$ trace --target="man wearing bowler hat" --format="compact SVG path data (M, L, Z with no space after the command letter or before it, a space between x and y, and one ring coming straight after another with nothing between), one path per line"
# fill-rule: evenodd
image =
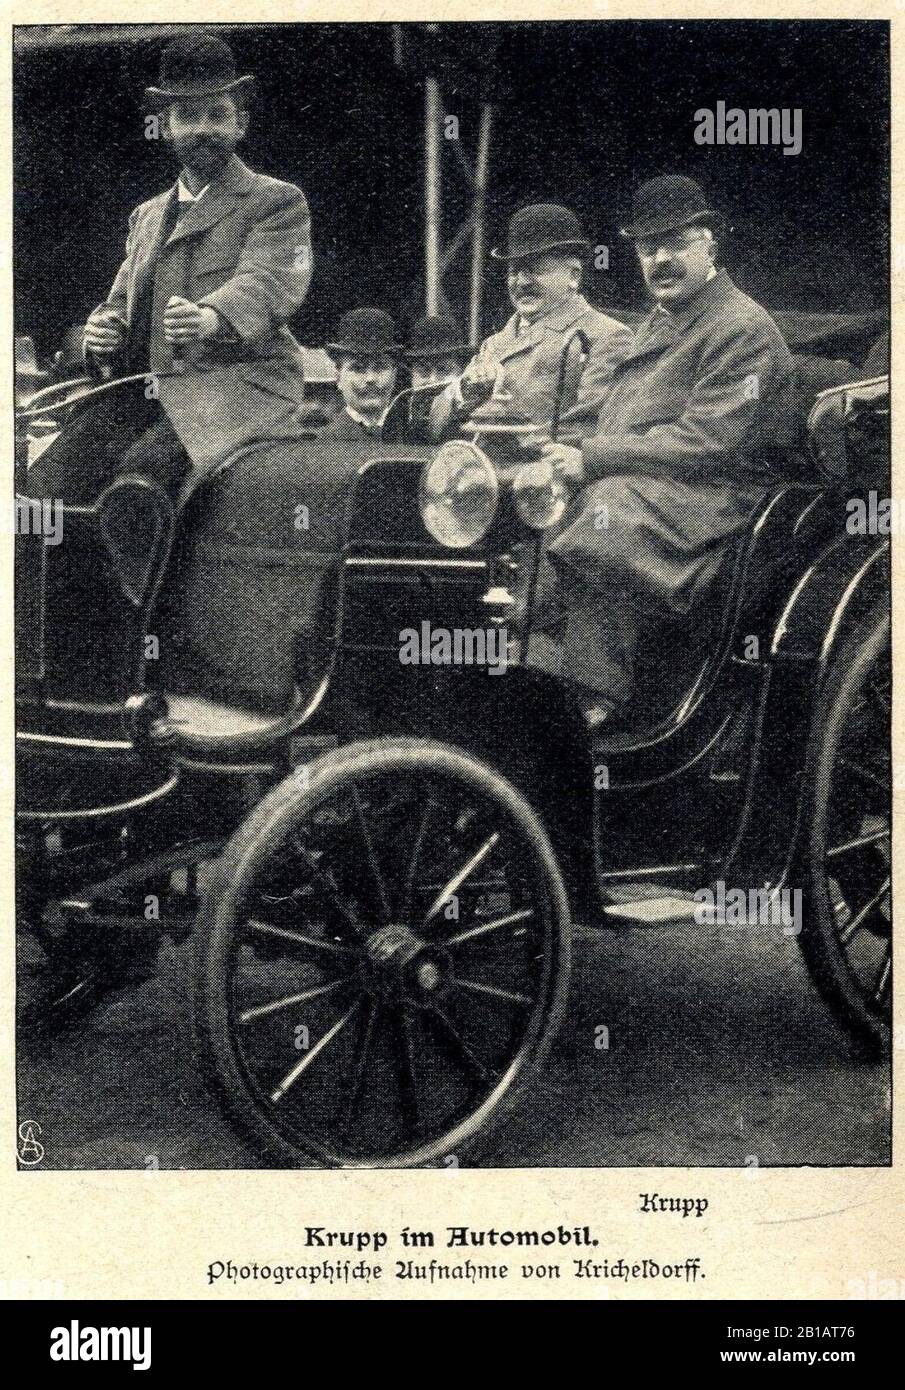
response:
M392 399L396 381L401 345L397 342L395 325L391 315L378 308L364 307L347 312L340 321L335 340L325 346L337 368L337 386L343 405L329 425L320 433L319 438L347 442L369 438L380 440L385 415Z
M562 421L563 433L579 438L594 424L602 393L616 360L632 340L629 328L594 309L581 293L583 269L590 247L574 212L556 204L534 204L517 211L510 220L506 247L493 249L491 257L507 266L507 286L513 314L501 331L485 339L461 376L438 397L431 409L431 425L435 439L453 433L495 392L507 392L513 407L539 426L548 426L553 416L563 347L569 335L580 328L591 346L587 361L577 341L568 361Z
M405 354L410 370L411 385L414 390L448 383L459 377L465 362L471 355L472 349L462 342L462 336L453 318L449 316L426 316L413 325Z
M144 387L116 389L97 398L43 456L29 479L33 492L90 502L117 473L137 473L154 478L175 495L182 484L199 480L257 442L296 437L304 394L299 348L285 325L306 298L312 270L308 204L298 187L252 172L234 153L249 127L249 98L255 79L237 74L232 50L215 35L191 30L172 40L162 54L159 86L145 89L146 108L181 170L173 187L139 206L130 216L126 255L105 302L91 313L83 333L86 358L113 376L146 372Z
M630 696L641 613L684 614L702 596L723 560L727 542L743 528L750 513L777 474L772 471L787 421L793 361L770 314L736 288L718 259L718 241L725 224L694 180L671 174L643 183L635 196L631 220L622 233L634 242L643 277L654 304L615 370L600 411L596 431L577 448L547 443L543 462L572 483L577 493L556 536L549 543L540 603L541 630L529 646L528 662L574 681L592 727Z

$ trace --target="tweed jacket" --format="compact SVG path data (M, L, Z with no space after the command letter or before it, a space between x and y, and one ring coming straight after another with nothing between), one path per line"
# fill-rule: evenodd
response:
M312 273L309 210L304 194L295 186L255 173L233 154L223 173L173 226L177 186L137 207L130 217L126 254L106 301L124 317L130 329L131 371L147 366L157 384L161 404L192 461L196 475L209 472L257 441L296 437L299 430L299 411L304 399L302 355L285 323L304 303ZM184 361L175 360L162 332L162 312L171 293L216 309L222 320L222 334L187 351ZM148 319L149 334L143 343L134 342L138 318Z
M631 329L593 308L583 296L577 294L569 303L529 325L519 326L519 315L513 315L501 331L485 339L472 362L503 367L503 388L511 394L513 407L527 415L537 426L548 427L553 416L562 352L567 337L574 329L582 329L590 342L590 352L583 365L577 343L568 359L560 437L577 440L592 432L616 360L631 346ZM437 440L453 432L466 416L456 405L456 388L454 383L436 398L431 409L431 431Z

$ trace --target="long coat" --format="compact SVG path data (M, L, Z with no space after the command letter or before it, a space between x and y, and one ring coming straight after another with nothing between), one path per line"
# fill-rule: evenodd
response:
M594 434L580 446L590 483L578 494L546 551L554 575L546 567L539 593L541 628L545 603L555 612L556 585L569 596L565 615L560 594L559 618L566 621L565 636L552 655L539 645L536 665L623 699L630 688L629 669L642 611L686 613L704 592L722 562L727 540L738 533L771 482L781 479L781 451L790 436L793 368L789 351L769 314L735 287L725 270L720 270L676 316L657 308L637 328L630 350L615 367Z
M257 441L296 437L299 430L299 410L304 401L303 358L285 323L304 302L312 275L309 209L304 194L295 186L255 173L234 155L220 175L166 236L177 186L139 206L131 215L125 256L106 302L124 316L131 330L151 295L149 367L157 376L160 403L193 463L197 479ZM232 341L210 340L188 351L181 371L162 335L161 319L166 300L172 292L217 310ZM145 362L131 362L132 370L140 371Z
M590 352L582 368L580 350L577 343L568 357L560 438L577 439L593 431L603 394L616 361L631 346L631 329L593 308L582 295L578 295L549 315L519 329L519 315L512 315L502 330L484 340L472 362L503 367L503 388L511 394L513 406L528 416L535 425L548 427L553 416L562 352L568 333L580 328L589 338ZM431 411L431 431L439 439L456 427L464 416L456 409L452 386L435 399Z

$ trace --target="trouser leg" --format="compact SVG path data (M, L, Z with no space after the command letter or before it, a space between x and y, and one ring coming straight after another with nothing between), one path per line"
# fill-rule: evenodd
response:
M556 676L616 704L627 700L632 692L634 667L642 616L640 610L615 586L606 589L593 587L584 579L559 566L555 569L545 556L539 576L531 635L526 652L526 665Z
M155 425L162 413L158 402L145 399L143 391L113 390L84 406L27 472L29 496L59 499L65 503L90 504L122 469L122 458L139 437Z
M163 411L158 409L158 418L122 453L120 473L143 476L157 482L174 501L191 465L189 457L171 423Z

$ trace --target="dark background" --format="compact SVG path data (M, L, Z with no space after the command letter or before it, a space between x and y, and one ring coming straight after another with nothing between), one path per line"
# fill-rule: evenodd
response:
M883 309L887 298L888 110L888 24L862 21L610 22L531 24L404 26L401 56L390 25L224 26L241 71L259 76L259 98L242 156L255 168L300 184L312 208L315 275L307 304L294 325L303 343L322 343L342 311L365 302L381 304L406 321L423 310L423 76L429 67L441 80L445 111L459 116L461 147L472 158L481 97L495 102L487 233L491 246L501 238L509 213L523 201L561 201L576 208L594 242L610 246L610 270L591 274L590 298L602 305L637 309L644 302L633 252L616 234L636 183L659 172L684 172L700 179L734 227L723 248L733 278L770 308L826 312ZM170 186L175 172L162 144L143 137L141 91L156 82L163 26L71 26L61 29L17 28L14 69L16 333L31 333L42 355L58 347L63 330L104 298L122 256L128 213L137 203ZM695 110L722 101L737 107L801 107L803 152L787 157L780 147L700 147L693 140ZM452 236L468 206L468 187L444 141L444 234ZM500 324L507 312L502 276L488 270L483 331ZM453 308L466 319L468 249L444 282Z

